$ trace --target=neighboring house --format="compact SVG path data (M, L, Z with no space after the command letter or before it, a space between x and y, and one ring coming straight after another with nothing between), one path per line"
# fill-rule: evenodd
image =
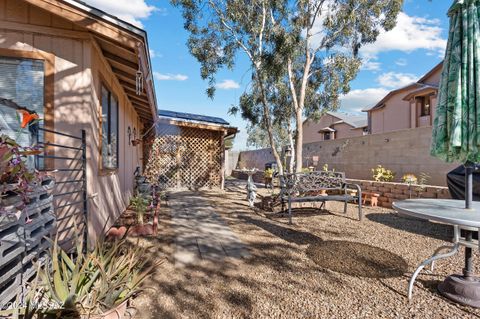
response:
M226 165L226 150L229 146L225 144L237 133L237 129L221 118L202 115L161 110L157 123L157 136L152 142L152 147L147 147L150 149L149 160L146 165L145 174L153 183L158 181L161 188L186 188L190 189L211 188L224 188Z
M369 133L374 134L394 131L412 128L423 127L432 125L434 115L437 103L437 95L443 63L440 63L432 69L417 82L390 92L379 102L375 106L363 111L368 113Z
M305 120L303 124L304 144L327 140L345 138L365 135L367 126L367 117L363 115L354 115L337 112L327 112L316 121L311 119Z
M80 1L68 0L0 0L0 98L7 99L38 113L44 119L43 126L47 130L40 138L50 143L45 150L50 159L41 164L54 175L58 182L56 211L59 230L69 230L64 237L80 232L83 220L72 212L83 212L83 200L87 202L89 239L94 239L108 228L125 209L134 190L134 172L138 166L142 167L142 145L135 146L132 140L147 132L154 133L151 129L156 120L157 109L146 32L113 16L89 6ZM72 179L82 180L81 169L75 169L80 161L76 151L61 153L51 144L72 145L73 139L66 135L81 136L83 129L86 134L86 196L75 193L75 186L68 182ZM0 104L0 114L5 123L0 132L10 134L16 130L15 112ZM49 131L61 132L63 136ZM29 138L22 143L30 143Z

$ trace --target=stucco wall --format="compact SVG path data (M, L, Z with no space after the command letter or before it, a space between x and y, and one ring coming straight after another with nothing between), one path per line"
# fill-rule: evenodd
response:
M37 8L26 4L22 1L0 0L0 49L16 50L18 52L43 52L54 55L54 83L53 88L54 130L79 136L84 128L87 132L87 164L89 223L89 231L92 240L96 237L115 220L124 209L133 191L133 173L137 165L141 165L141 148L129 146L126 136L127 127L136 128L138 133L142 130L138 117L110 69L93 43L89 34L71 23ZM99 118L100 110L99 93L101 81L104 81L118 99L119 105L119 169L110 173L100 171L100 134ZM77 163L56 160L55 168L65 167L76 168ZM54 143L70 145L71 140L57 136ZM64 220L58 227L73 227L73 220ZM56 173L57 180L73 177ZM77 198L68 198L71 202ZM63 191L69 191L67 186Z
M317 169L321 169L324 164L328 164L330 168L346 173L347 178L358 179L372 179L371 169L379 165L383 166L396 172L398 182L404 174L409 173L417 174L426 173L431 176L427 184L444 186L446 182L446 173L460 164L448 164L430 156L431 127L426 127L365 136L306 144L304 146L304 165L307 165L306 159L315 156L319 157ZM268 148L256 151L241 152L238 168L255 168L263 169L265 163L274 160Z
M402 99L409 93L407 92L400 92L393 95L386 101L385 106L377 110L371 112L372 116L371 129L371 134L381 133L388 131L393 131L411 128L410 103Z
M309 120L305 121L303 125L304 143L309 143L321 141L323 140L323 134L318 132L326 127L330 127L334 123L342 120L336 117L329 114L325 114L317 121ZM362 129L352 130L352 126L344 123L334 125L335 133L335 139L344 138L363 135Z

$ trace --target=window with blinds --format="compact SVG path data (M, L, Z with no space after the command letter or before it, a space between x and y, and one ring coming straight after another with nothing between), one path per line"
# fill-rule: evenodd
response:
M36 112L39 115L40 119L44 119L44 62L41 60L5 57L0 57L0 98L11 100L20 106ZM21 130L21 118L19 113L14 109L0 103L0 134L5 134L16 140L20 145L25 146L32 145L34 138L27 129Z
M111 92L102 85L101 97L102 119L102 164L104 169L114 169L118 168L118 151L119 147L118 142L118 123L119 119L118 108L118 102Z

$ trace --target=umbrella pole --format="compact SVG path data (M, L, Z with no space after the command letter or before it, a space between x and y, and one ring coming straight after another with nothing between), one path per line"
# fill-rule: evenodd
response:
M470 162L466 162L465 165L465 209L472 209L473 191L473 179L474 163ZM473 262L472 249L466 246L465 251L465 267L463 270L463 275L466 280L473 280ZM472 231L466 230L466 241L472 241Z
M467 209L471 209L472 207L473 193L472 195L473 189L473 173L475 164L471 162L467 162L464 164L465 168L465 208Z

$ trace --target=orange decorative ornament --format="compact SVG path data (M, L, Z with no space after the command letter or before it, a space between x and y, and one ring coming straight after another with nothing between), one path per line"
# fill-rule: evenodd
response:
M37 119L39 119L39 118L38 114L34 113L31 113L26 110L20 109L21 110L17 110L17 112L21 113L22 117L22 121L21 126L22 129L26 127L27 127L28 124Z

